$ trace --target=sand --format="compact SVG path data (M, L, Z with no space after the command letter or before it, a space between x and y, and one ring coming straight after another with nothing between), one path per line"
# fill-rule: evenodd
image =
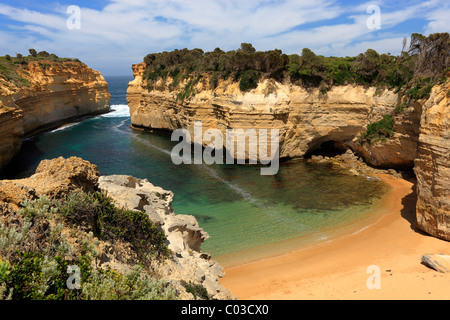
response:
M236 266L227 267L221 283L241 300L388 300L401 300L450 299L450 274L439 273L421 264L421 255L426 254L450 253L450 242L431 237L415 229L415 186L412 182L385 175L377 175L392 188L382 200L383 212L379 220L359 232L355 232L340 236L327 242L307 248L299 249L290 253ZM378 271L379 277L374 279Z

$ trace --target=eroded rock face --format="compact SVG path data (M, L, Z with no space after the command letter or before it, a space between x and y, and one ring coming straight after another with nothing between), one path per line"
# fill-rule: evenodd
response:
M422 102L412 103L407 109L393 116L393 120L394 132L393 136L383 141L379 141L372 144L366 142L360 143L356 137L346 145L359 154L369 165L380 168L413 169L414 163L417 153L418 142L422 109Z
M179 293L182 299L194 299L193 295L186 290L183 282L204 286L211 298L220 299L231 299L235 298L228 290L219 283L219 278L224 276L222 267L207 254L201 251L201 245L209 236L198 224L194 216L175 215L172 207L173 193L153 185L144 179L140 179L129 176L108 176L100 177L97 166L77 157L66 159L61 157L56 159L42 161L38 167L35 174L28 178L16 180L0 180L0 214L4 216L15 215L25 200L32 200L44 195L54 199L64 198L73 191L80 190L87 192L102 191L112 198L117 206L127 209L145 211L153 222L158 225L166 235L169 247L172 251L171 257L162 264L154 265L154 272L163 280L170 283ZM133 255L131 246L125 242L117 240L113 242L107 241L99 241L98 254L98 263L102 266L106 266L123 271L131 270L132 266L127 262Z
M145 179L138 179L130 176L116 175L114 176L100 176L99 181L99 189L105 193L115 201L116 205L125 209L145 211L153 222L159 225L166 235L168 247L174 253L169 261L164 261L164 265L157 270L166 279L172 280L174 285L183 291L180 281L190 281L203 286L211 297L218 299L227 299L233 297L231 293L219 283L218 279L224 276L222 267L206 253L201 252L201 245L209 236L199 225L194 216L175 214L171 205L174 194L154 185Z
M172 192L163 189L152 184L147 179L138 179L133 177L120 175L114 175L112 176L103 176L99 178L99 188L114 200L117 206L127 209L145 211L153 222L161 226L165 233L168 239L168 245L171 250L179 254L190 251L200 252L200 247L202 242L210 237L204 230L200 228L195 217L186 215L175 215L174 211L171 205L174 196Z
M336 86L324 94L318 89L310 90L288 83L281 83L267 79L260 82L257 88L248 92L241 92L237 82L221 81L215 90L209 89L209 76L205 75L195 88L197 93L187 101L181 103L176 96L182 89L183 84L176 90L169 90L170 79L165 83L157 83L150 91L147 87L147 83L143 78L145 67L144 63L133 66L135 79L129 83L127 97L133 126L154 129L173 130L181 128L187 129L193 137L194 121L202 121L203 132L209 129L219 129L225 138L227 129L280 129L280 157L299 157L317 148L323 143L329 141L345 142L349 141L366 128L367 124L381 119L383 115L392 113L398 103L398 94L388 90L377 92L376 88L366 88L356 85ZM203 141L204 145L208 145L211 141Z
M447 83L433 88L430 98L423 107L417 156L414 170L417 177L417 191L418 195L417 206L417 223L418 227L429 234L443 239L450 240L450 111L449 100L450 80Z
M110 95L108 91L108 84L100 73L80 63L70 62L55 63L44 69L37 60L28 64L27 72L19 75L29 83L29 85L20 87L0 77L0 170L8 163L21 147L22 136L56 123L69 119L91 114L101 113L109 110L110 102Z
M58 199L63 198L73 191L78 189L87 192L92 192L97 189L99 174L98 167L78 157L73 157L66 159L60 157L52 160L43 160L39 165L34 175L28 178L15 180L0 180L0 202L4 202L12 204L18 207L23 200L28 199L32 199L40 195L45 195L52 199Z

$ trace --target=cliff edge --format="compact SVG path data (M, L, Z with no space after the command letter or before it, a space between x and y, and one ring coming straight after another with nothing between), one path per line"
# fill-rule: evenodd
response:
M237 51L225 52L219 49L206 53L199 49L190 50L186 49L147 55L143 62L132 66L134 78L129 84L127 95L132 125L141 128L171 131L184 128L194 137L194 123L201 120L203 133L210 129L219 129L225 138L228 129L255 129L258 136L258 129L279 129L279 158L305 157L324 150L342 153L350 149L371 166L386 169L414 170L418 180L417 226L432 235L450 241L449 198L450 192L448 102L449 93L450 37L447 32L426 37L413 33L410 50L397 57L378 53L370 49L356 57L341 58L316 56L308 49L304 49L301 55L285 55L279 50L257 53L251 45L243 43ZM251 141L246 144L245 157L250 159ZM203 146L208 146L212 141L202 139Z
M420 131L417 155L414 169L417 179L417 191L418 195L417 206L417 222L419 227L426 232L441 239L450 240L450 100L450 80L444 84L434 87L429 100L424 104L421 119Z
M127 176L99 176L98 167L77 157L42 160L33 176L24 179L0 181L0 292L0 298L20 299L24 298L41 299L225 299L236 298L217 281L223 274L223 269L210 255L201 251L201 243L209 237L193 216L175 215L171 205L174 193L155 186L146 180ZM68 266L78 267L80 271L78 288L66 285Z
M109 111L110 101L110 95L108 91L108 84L99 72L90 68L78 60L59 58L55 59L45 58L8 58L0 57L0 170L8 163L21 147L22 137L59 124L74 118L87 115L105 112Z

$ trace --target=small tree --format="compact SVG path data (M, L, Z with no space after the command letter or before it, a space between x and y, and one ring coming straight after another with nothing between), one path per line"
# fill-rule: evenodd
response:
M302 67L309 68L310 72L310 75L312 75L314 70L319 64L319 59L314 52L307 48L304 48L302 51Z
M22 54L18 53L16 54L16 58L17 58L19 63L23 63L24 59L23 61L23 57Z
M36 57L37 55L37 51L34 49L29 49L29 52L31 56Z
M49 57L50 54L49 53L45 51L40 51L42 52L37 53L37 56L42 57Z
M255 51L256 53L256 49L251 45L253 44L247 43L241 43L241 47L240 50L245 53L250 54L254 53Z
M10 61L11 60L11 56L8 54L6 54L5 57L6 60Z

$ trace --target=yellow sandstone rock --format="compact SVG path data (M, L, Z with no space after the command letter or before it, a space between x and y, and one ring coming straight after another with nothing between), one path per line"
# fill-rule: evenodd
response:
M27 70L17 71L28 84L19 87L12 82L0 77L0 170L8 163L20 148L22 137L63 121L85 115L106 112L110 105L110 96L107 83L100 72L96 71L81 63L72 61L62 62L50 62L43 67L42 61L30 61L27 66Z

